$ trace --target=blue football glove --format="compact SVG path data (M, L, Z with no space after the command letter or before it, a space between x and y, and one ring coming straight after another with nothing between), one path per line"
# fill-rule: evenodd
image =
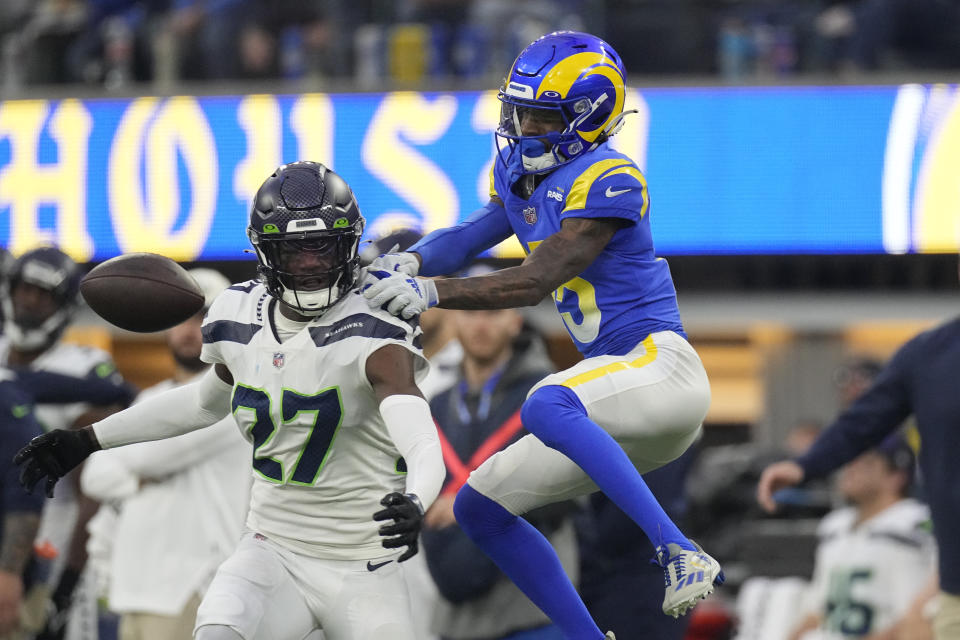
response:
M373 260L367 267L367 271L377 271L400 272L409 276L417 276L420 266L420 262L414 254L409 252L391 252L396 249L397 245L388 253L382 254Z
M371 308L383 308L393 315L409 319L436 305L439 301L435 283L429 279L409 277L400 272L368 269L365 273L361 289Z

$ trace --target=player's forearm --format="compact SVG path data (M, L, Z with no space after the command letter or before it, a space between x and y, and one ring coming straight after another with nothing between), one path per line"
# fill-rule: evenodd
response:
M553 290L543 273L526 265L522 265L497 271L488 275L465 278L451 278L435 280L440 307L455 309L501 309L536 305Z
M132 443L163 439L212 425L230 413L231 387L210 370L196 382L159 394L92 425L92 429L101 448L106 449Z
M446 475L439 438L427 403L422 397L411 395L389 395L380 403L380 411L392 440L406 462L407 472L406 493L416 494L425 510L429 508L438 495Z
M0 545L0 571L5 571L17 575L21 575L32 553L34 539L38 530L40 519L39 513L29 512L11 512L4 517L2 545Z
M461 309L483 309L506 308L535 305L554 290L583 272L597 257L619 228L619 222L602 219L588 219L568 218L563 221L561 229L539 244L520 266L503 269L487 275L468 278L438 280L436 283L439 307Z

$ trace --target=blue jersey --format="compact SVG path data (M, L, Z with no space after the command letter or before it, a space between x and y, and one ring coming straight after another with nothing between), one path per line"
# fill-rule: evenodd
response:
M0 456L4 462L0 476L0 515L4 516L14 512L31 512L40 513L44 502L43 491L38 491L35 496L25 491L19 484L19 468L12 463L13 456L34 437L40 435L42 431L33 411L33 398L16 382L9 378L7 370L0 370Z
M585 357L626 354L652 332L670 330L684 335L672 279L666 261L655 256L649 218L649 198L645 178L631 160L605 143L598 148L560 167L544 178L528 200L513 193L506 168L502 162L494 162L490 192L503 200L509 224L527 253L534 251L539 243L558 231L564 218L620 218L630 223L618 231L593 263L577 277L559 287L553 295L559 313L578 349Z

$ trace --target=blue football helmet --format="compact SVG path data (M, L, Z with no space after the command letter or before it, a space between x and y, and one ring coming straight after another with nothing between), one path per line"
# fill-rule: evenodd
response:
M589 34L570 31L559 31L541 37L525 48L517 58L498 95L502 104L500 122L496 135L499 158L507 165L521 174L540 173L554 169L597 147L618 131L622 125L625 90L625 71L619 55L604 40ZM536 135L524 135L523 128L533 129Z

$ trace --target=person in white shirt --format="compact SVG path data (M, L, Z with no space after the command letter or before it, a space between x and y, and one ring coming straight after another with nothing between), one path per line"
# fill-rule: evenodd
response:
M28 491L41 482L52 493L58 479L97 450L160 439L207 427L231 413L253 447L253 483L245 533L234 553L220 566L197 612L196 640L301 640L321 629L328 640L415 640L403 562L416 555L424 511L436 499L446 474L439 439L428 405L416 385L429 368L419 346L420 327L380 309L371 309L359 291L358 246L365 222L351 189L341 177L317 162L299 162L281 166L259 189L250 212L248 236L256 252L261 280L233 285L216 298L204 321L202 359L215 365L196 382L166 392L78 431L55 431L33 439L14 459L23 466L21 480Z
M924 590L935 573L936 551L928 506L908 496L914 472L915 455L901 434L895 433L877 447L863 454L844 467L838 480L838 489L852 505L830 512L819 526L820 543L817 550L813 577L806 604L807 615L791 635L791 640L844 640L852 638L894 639L896 626Z
M95 453L84 465L80 486L85 493L103 504L91 529L112 540L92 540L92 547L106 546L110 551L106 575L108 608L121 616L119 640L190 640L199 604L219 564L232 553L241 536L249 497L251 448L229 416L210 427L165 440L143 443ZM198 314L167 332L167 343L175 363L174 376L144 391L137 400L144 401L167 390L195 381L210 366L200 359L202 343L201 326L208 305L231 284L220 272L200 267L189 272L203 290L207 305Z

